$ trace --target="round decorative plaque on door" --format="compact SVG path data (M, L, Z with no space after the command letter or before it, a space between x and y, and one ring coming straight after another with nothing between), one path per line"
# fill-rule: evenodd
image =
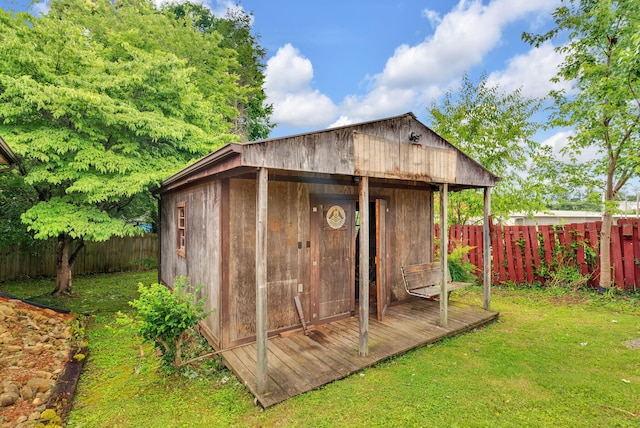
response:
M329 208L326 215L326 219L329 226L333 229L340 229L345 223L346 219L346 215L344 209L338 205L334 205Z

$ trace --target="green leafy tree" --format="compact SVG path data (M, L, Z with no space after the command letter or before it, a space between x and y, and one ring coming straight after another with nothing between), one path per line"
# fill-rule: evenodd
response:
M11 171L0 173L0 248L5 248L33 241L27 229L26 225L21 222L20 218L21 214L34 205L37 200L37 194L32 187L24 184L24 176L20 174L18 169Z
M589 187L598 184L604 195L603 223L600 238L600 292L612 286L610 243L611 235L612 217L617 208L616 197L629 180L640 175L640 57L640 9L636 0L564 0L554 13L555 28L542 35L523 34L524 39L536 47L548 40L568 37L568 41L557 48L565 56L555 80L562 80L572 83L572 91L552 93L555 100L555 109L551 124L557 126L569 126L574 128L575 134L561 151L568 161L561 164L549 164L552 173L547 176L557 181ZM597 153L593 158L585 160L580 156L587 150Z
M243 90L243 98L238 98L236 107L240 113L234 123L234 132L249 141L267 138L274 126L269 120L273 110L272 105L266 103L266 95L263 88L264 80L264 61L267 50L259 45L259 37L254 35L252 31L253 16L238 7L229 8L224 18L217 18L205 5L189 2L183 3L167 3L162 10L172 15L177 19L192 25L204 34L216 33L221 36L220 46L230 49L237 53L237 67L233 70L239 77L239 83ZM205 63L210 60L206 56L201 58ZM189 54L188 58L193 61L194 56ZM198 66L199 71L207 69Z
M517 211L533 211L542 207L544 199L539 187L528 176L528 166L532 158L537 155L540 146L531 138L542 125L533 120L533 116L541 106L541 100L524 98L520 90L505 93L497 87L488 84L486 75L483 74L476 85L467 75L463 76L461 88L457 92L449 91L438 105L435 101L429 109L430 125L434 131L455 145L486 168L502 178L492 194L492 210L495 215L505 215ZM450 195L450 219L452 223L463 224L472 217L482 216L483 195L475 191L464 191Z
M194 159L206 154L222 144L237 140L230 132L237 115L236 98L243 96L233 70L237 67L233 50L220 48L217 34L203 34L160 13L151 2L144 0L96 1L54 0L47 15L38 18L26 13L0 12L0 132L21 159L25 182L37 193L37 202L22 215L22 220L37 239L57 239L57 279L54 294L66 294L72 291L72 266L85 241L102 241L114 236L133 235L142 231L126 220L134 215L130 207L144 200L150 189ZM206 83L196 81L197 71L177 54L162 47L165 38L194 51L200 49L211 58L215 73Z

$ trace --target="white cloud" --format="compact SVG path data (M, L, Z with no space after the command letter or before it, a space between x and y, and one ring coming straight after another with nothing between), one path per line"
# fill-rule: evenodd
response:
M47 2L41 2L39 3L35 3L32 7L34 12L36 16L43 16L49 13L50 8Z
M436 11L428 9L424 9L426 10L423 10L423 16L425 16L429 21L433 29L434 28L435 28L441 23L442 19L439 13Z
M559 160L566 162L570 162L570 157L562 153L562 149L568 144L571 137L575 135L575 131L571 129L564 129L558 131L543 141L543 145L551 147L554 157ZM600 157L598 146L593 145L582 149L575 161L578 163L584 163Z
M244 11L243 6L231 0L194 0L196 1L188 0L152 0L155 5L159 7L169 4L173 4L175 3L180 4L190 2L202 5L209 9L216 17L220 18L224 17L229 9Z
M455 83L463 73L481 64L487 53L500 45L504 27L522 19L535 20L540 15L548 15L557 5L560 0L495 0L485 5L479 0L459 0L458 4L448 13L442 16L433 10L425 9L422 14L436 30L423 41L415 45L404 44L396 48L381 72L368 78L370 87L365 95L347 95L338 107L320 91L312 89L313 67L310 60L289 44L279 49L277 54L267 62L265 90L274 108L273 120L284 126L323 126L329 123L342 123L373 119L426 107L426 103L438 97ZM511 61L507 70L499 74L492 74L492 78L505 84L514 85L520 81L526 82L526 89L533 91L543 87L542 79L548 79L549 70L557 64L557 56L544 57L544 53L531 51L528 55ZM536 67L545 71L536 75L536 70L528 70L524 64L527 59L536 61Z
M350 125L356 122L350 119L346 116L340 116L336 121L328 126L328 128L333 128Z
M384 71L376 77L380 84L398 87L416 88L435 83L445 83L481 62L485 55L500 43L503 26L520 19L533 12L547 11L555 4L555 0L532 1L528 0L496 0L485 6L479 1L468 1L461 0L455 8L443 17L432 36L415 46L401 45L387 62Z
M550 43L545 43L538 48L533 48L524 54L513 57L509 60L507 69L491 73L487 78L489 85L498 85L503 91L511 91L521 88L523 96L528 97L536 97L540 98L546 95L553 89L557 90L561 89L570 90L570 85L567 83L553 83L549 80L556 75L559 65L563 59L562 54L555 51L554 46Z
M317 90L312 89L311 85L313 77L313 67L310 60L301 55L299 51L290 44L286 45L278 50L275 56L271 57L267 62L264 87L269 103L273 103L274 109L272 118L274 122L287 126L298 127L324 126L336 118L337 108L329 98Z
M573 130L560 130L543 141L542 144L544 146L548 146L552 148L552 151L556 157L560 157L560 151L568 142L569 138L573 136L574 134Z
M362 97L350 96L346 97L341 107L348 116L354 116L365 119L400 113L413 109L418 104L424 104L438 97L456 82L463 73L480 64L487 53L501 43L502 29L508 24L536 13L547 14L557 4L557 0L496 0L484 6L479 0L470 1L460 0L454 9L441 18L436 12L428 10L423 11L423 15L436 27L435 32L420 43L414 46L400 45L388 60L382 72L372 77L371 91Z
M216 17L224 17L229 9L236 9L243 10L242 6L230 0L207 0L204 4L208 6Z

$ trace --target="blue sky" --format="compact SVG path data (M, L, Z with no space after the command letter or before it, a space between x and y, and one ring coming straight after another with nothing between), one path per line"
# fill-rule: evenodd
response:
M364 1L336 1L308 2L288 0L243 0L239 6L254 15L254 29L260 36L260 43L268 50L265 89L274 108L274 121L278 123L274 136L300 132L384 117L412 111L423 121L427 120L426 109L448 90L455 90L463 74L467 73L474 79L485 71L490 80L509 92L521 87L525 96L544 96L551 87L550 78L554 76L561 57L549 43L536 50L523 42L520 36L523 31L542 32L552 25L551 14L560 2L556 0L490 0L444 1L440 0ZM210 3L214 10L224 9L225 3Z
M554 76L561 57L549 42L536 50L521 40L521 32L543 32L552 26L551 12L559 5L559 0L386 0L355 1L343 0L303 1L298 0L240 0L239 7L253 14L255 31L267 53L265 90L274 108L273 121L278 124L271 136L287 135L411 112L428 125L426 109L449 89L455 91L464 72L475 79L485 71L490 80L506 91L522 88L524 96L544 96L551 87L550 78ZM562 145L570 131L557 130L541 134L539 138L556 147ZM204 0L218 16L237 3L227 0ZM0 6L6 9L26 8L29 0L0 0Z

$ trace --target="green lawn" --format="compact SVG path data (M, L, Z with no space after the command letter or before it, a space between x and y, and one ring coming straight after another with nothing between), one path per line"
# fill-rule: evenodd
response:
M137 282L148 284L155 281L157 272L74 277L75 298L53 299L48 294L53 288L53 281L38 280L0 284L1 291L93 315L88 326L89 356L80 380L69 425L75 427L196 427L229 426L361 427L380 426L585 427L640 426L640 349L629 349L622 342L640 337L640 297L602 296L586 293L570 295L563 291L494 289L491 308L500 311L500 320L484 328L406 354L263 411L253 404L253 398L227 370L211 372L210 366L201 366L189 376L164 376L159 371L160 361L148 344L141 345L132 325L118 321L117 310L131 311L126 302L137 297ZM482 302L481 288L472 288L455 293L451 298L478 305Z

